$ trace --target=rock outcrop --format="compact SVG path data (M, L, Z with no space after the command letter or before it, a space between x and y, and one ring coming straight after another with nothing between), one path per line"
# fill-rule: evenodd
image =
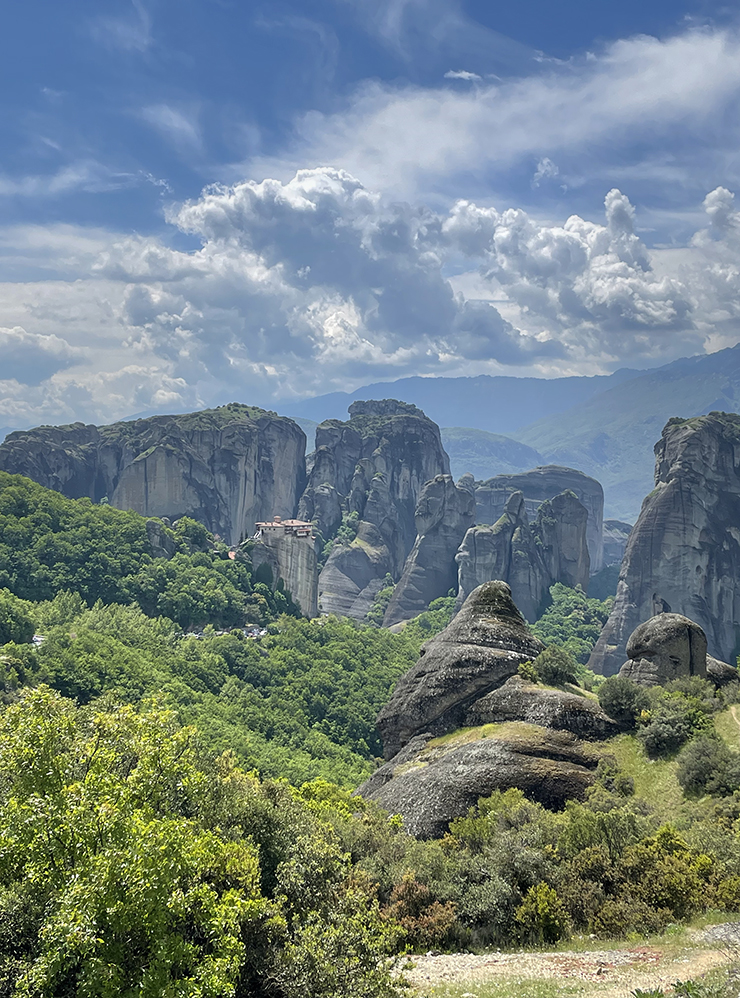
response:
M387 760L357 792L402 816L408 830L419 837L441 836L452 821L495 790L516 787L550 808L562 807L568 799L581 799L594 780L600 754L593 742L618 732L618 726L605 714L593 697L529 683L517 675L518 665L535 657L543 647L528 627L511 598L510 588L503 582L487 582L472 593L448 627L424 646L418 663L401 678L392 697L377 719Z
M587 536L591 572L597 572L603 565L603 513L604 501L603 490L599 482L579 471L556 465L548 465L518 474L498 475L484 482L476 483L475 491L477 508L476 523L494 525L503 514L509 495L515 492L521 492L525 499L529 517L533 520L541 503L567 491L573 491L588 513Z
M439 735L461 726L471 704L516 673L519 665L536 657L544 647L532 633L512 600L510 587L502 582L487 582L470 594L459 613L442 632L423 646L420 660L399 681L389 702L380 713L377 723L383 742L385 758L390 759L415 736L424 733Z
M603 563L604 567L621 564L627 544L633 525L619 520L608 519L603 522Z
M613 610L590 657L589 667L607 676L618 672L626 657L627 640L637 626L665 606L699 624L706 634L709 654L723 661L735 661L740 643L740 415L714 412L697 418L669 420L656 447L655 489L645 500L626 547Z
M560 689L545 688L524 679L517 675L506 681L503 685L475 702L468 710L464 721L465 725L474 727L485 724L518 721L568 732L580 738L591 740L604 739L620 733L619 725L603 711L598 702L586 696Z
M638 626L631 635L626 646L627 661L620 670L620 675L644 686L663 685L676 679L694 676L715 681L719 685L738 678L738 672L727 664L707 655L707 638L702 628L696 623L683 615L672 613L661 613Z
M73 499L87 496L96 502L106 497L114 507L133 510L145 516L176 518L186 514L203 522L209 530L233 545L253 533L255 521L275 515L292 516L305 483L305 433L290 420L251 406L233 403L211 410L176 416L158 416L99 427L79 423L10 433L0 448L0 469L28 477Z
M449 475L449 462L441 443L439 427L414 406L393 400L354 402L349 409L350 421L329 420L319 425L316 432L316 447L311 474L299 507L299 517L312 520L325 539L334 533L343 513L357 513L359 523L356 537L350 544L336 544L319 578L320 610L363 619L387 573L398 581L417 535L414 514L424 484L438 475Z
M455 558L459 545L475 518L475 501L471 492L455 485L450 475L438 475L423 486L415 512L416 541L406 561L402 575L387 609L383 623L386 627L413 618L424 611L432 600L457 587L457 566Z
M572 492L566 492L538 505L536 522L530 528L524 495L520 492L508 494L503 513L493 526L474 526L467 531L456 557L458 564L458 606L478 586L491 579L504 580L511 588L513 599L527 620L534 621L540 616L550 586L557 581L572 587L588 585L590 563L586 538L587 511Z
M271 578L267 582L274 583L281 579L294 601L298 603L304 615L311 618L318 616L318 574L316 550L313 537L298 537L288 533L264 532L254 542L250 552L251 561L255 570L264 565L269 565Z
M445 744L428 744L424 738L417 738L398 756L377 770L358 791L361 796L374 799L391 813L402 815L407 831L420 838L442 837L453 819L466 814L479 800L495 791L518 787L529 797L552 809L562 808L567 800L582 799L594 779L599 756L592 747L568 733L519 723L505 726L493 736L472 741L452 741Z

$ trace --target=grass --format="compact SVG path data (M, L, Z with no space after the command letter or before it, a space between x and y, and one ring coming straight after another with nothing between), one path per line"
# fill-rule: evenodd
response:
M731 707L715 716L714 721L714 725L717 732L730 749L740 751L740 712L737 705L732 705Z
M650 759L641 743L634 735L622 734L601 743L601 750L604 755L614 755L620 769L634 780L635 794L649 802L660 820L670 820L675 818L685 799L680 785L676 777L677 759Z

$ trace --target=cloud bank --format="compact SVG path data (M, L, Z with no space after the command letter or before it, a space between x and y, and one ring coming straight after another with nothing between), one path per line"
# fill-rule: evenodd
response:
M66 279L78 268L77 278L1 285L0 306L13 323L0 331L0 426L80 418L102 421L149 410L167 411L237 399L266 402L412 374L545 373L598 373L627 363L647 365L737 342L740 307L740 217L731 192L720 186L704 198L705 224L675 260L648 249L636 230L636 209L617 188L606 192L603 219L594 222L574 214L559 224L546 224L520 209L502 210L460 199L447 211L389 201L345 171L326 167L300 171L286 183L274 179L206 189L201 197L172 208L167 219L180 240L196 241L197 248L183 251L161 238L78 232L69 226L51 231L52 254L39 229L13 237L46 268L51 256L63 260Z

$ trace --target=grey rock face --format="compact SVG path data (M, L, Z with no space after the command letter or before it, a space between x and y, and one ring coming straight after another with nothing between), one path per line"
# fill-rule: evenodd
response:
M336 545L319 577L319 598L321 611L348 615L361 619L379 588L378 582L388 573L398 581L417 534L414 515L424 483L437 476L449 474L449 462L442 446L438 427L414 406L393 400L353 402L348 423L332 419L319 425L316 432L317 445L309 481L299 506L299 517L314 520L325 538L335 532L342 509L359 514L360 524L355 542L347 546ZM332 499L320 499L321 489L333 489L340 506Z
M603 490L599 482L579 471L556 465L548 465L518 474L499 475L476 485L477 524L495 524L503 512L509 495L519 490L525 498L529 517L533 520L541 503L567 491L573 492L588 513L587 538L591 572L597 572L603 565Z
M680 614L662 613L639 625L631 635L626 646L628 660L621 668L619 675L644 686L663 685L675 679L693 676L712 679L719 685L738 678L737 670L726 664L707 655L707 640L703 629L695 622Z
M513 598L527 620L534 621L539 616L550 586L557 581L573 587L580 584L585 590L589 576L589 559L586 536L587 511L571 491L541 503L538 509L536 522L530 527L527 515L525 498L520 491L508 495L503 514L492 527L476 526L467 531L456 557L458 564L459 605L476 586L492 579L499 579L510 584Z
M385 615L384 626L390 626L401 621L411 619L425 610L433 599L442 596L457 585L457 565L455 561L456 552L468 528L473 524L475 516L475 500L470 492L455 485L450 475L438 475L423 486L415 512L415 525L417 537Z
M558 729L586 739L603 739L619 733L619 725L604 712L599 703L584 696L557 689L544 688L521 678L517 674L500 687L476 701L469 708L465 718L465 725L474 727L490 723L521 721L547 728Z
M453 819L464 814L482 798L499 789L520 788L526 795L550 808L558 809L571 799L582 799L588 786L593 782L598 759L591 749L566 732L552 731L523 724L495 736L468 743L425 747L425 738L418 738L407 746L407 750L379 769L358 791L360 795L374 799L392 813L402 814L407 831L421 838L442 837Z
M271 519L273 515L292 516L305 482L305 434L293 421L246 405L233 404L182 416L159 416L100 427L77 423L67 426L39 428L11 433L0 447L0 469L26 476L73 499L87 496L96 502L106 496L116 508L131 509L145 516L176 518L186 514L197 519L229 543L236 543L253 532L256 520Z
M669 421L656 448L656 488L645 500L637 522L630 535L622 564L614 608L591 655L589 667L608 676L617 672L625 659L627 640L636 627L655 613L655 607L665 605L699 623L706 635L710 654L724 661L735 661L740 640L740 415L713 413L693 419Z
M603 566L620 565L623 558L626 547L633 525L622 521L612 519L603 521Z
M445 630L423 646L420 660L399 681L391 699L378 717L377 724L383 741L385 758L391 759L414 736L422 733L443 734L460 726L470 704L495 688L516 673L519 665L537 656L544 646L532 633L511 598L511 589L503 582L489 582L472 592L458 614Z
M316 553L313 539L293 536L285 533L263 533L261 540L256 540L251 551L252 566L256 569L263 564L269 564L275 583L281 577L286 588L305 616L312 618L318 616L318 574Z

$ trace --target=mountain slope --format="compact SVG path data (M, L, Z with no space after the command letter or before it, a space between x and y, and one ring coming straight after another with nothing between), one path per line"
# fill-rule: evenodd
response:
M431 378L413 377L368 385L349 393L337 392L295 402L271 403L281 414L321 421L329 418L346 419L347 407L355 400L393 398L415 404L440 426L471 427L491 432L507 434L536 420L564 410L606 389L638 376L641 372L625 369L608 376L572 377L553 379L481 376L449 378L443 377Z
M469 471L476 480L486 480L498 474L510 474L524 471L545 463L541 455L534 449L509 437L469 427L449 427L441 429L441 436L444 447L449 456L451 473L456 480Z
M739 345L713 354L683 359L644 374L595 395L552 418L542 419L517 432L515 437L542 453L547 461L577 468L598 479L605 489L607 516L634 521L643 498L653 487L654 445L668 419L674 415L686 418L716 410L738 412L740 405L740 349Z

